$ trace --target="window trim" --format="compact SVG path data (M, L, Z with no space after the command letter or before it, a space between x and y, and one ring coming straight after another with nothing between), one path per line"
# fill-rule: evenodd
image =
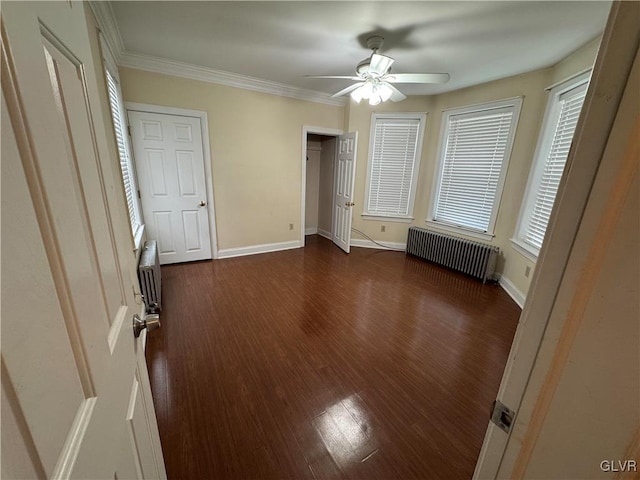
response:
M434 226L452 232L485 240L492 240L495 236L495 228L501 203L501 199L517 131L524 96L518 96L495 101L487 102L443 110L442 115L435 169L433 175L430 202L425 223L429 226ZM513 114L511 126L506 146L503 164L496 189L496 193L488 226L486 231L434 219L437 202L440 193L442 173L444 162L444 156L449 130L449 120L452 116L500 109L513 107Z
M391 216L378 214L374 214L362 213L361 216L362 219L368 221L385 221L401 223L409 223L413 222L414 218L413 216Z
M435 221L427 219L424 223L429 227L439 229L448 232L485 241L491 241L496 237L494 233L481 232L481 231L463 226L455 225L439 221Z
M394 221L404 223L410 223L414 220L413 216L417 186L421 160L423 152L423 143L428 113L424 112L413 112L397 113L393 113L372 113L370 125L369 148L363 210L361 215L363 220ZM407 215L394 215L368 211L374 149L376 124L378 119L407 119L418 120L419 123L416 144L416 148L413 168L412 179L408 200Z
M560 111L560 97L571 90L588 84L590 80L592 69L587 70L550 88L542 124L540 130L532 163L530 168L524 195L523 195L517 222L511 242L514 250L532 262L536 262L539 255L539 249L524 241L524 232L529 216L532 212L538 185L544 170L545 163L558 122Z
M129 165L131 172L134 208L139 221L135 227L127 207L126 209L129 228L135 252L140 249L145 230L145 226L141 204L137 194L138 190L137 173L129 139L125 132L123 141L128 154ZM120 121L123 126L127 126L128 124L124 102L120 88L120 83L119 74L115 58L107 42L102 33L99 34L103 61L103 72L105 81L110 122L115 134L111 109L111 103L108 91L108 82L107 75L110 75L117 83L119 92L120 116ZM125 205L127 204L126 191L120 165L120 155L117 151L118 169L118 175L123 186Z

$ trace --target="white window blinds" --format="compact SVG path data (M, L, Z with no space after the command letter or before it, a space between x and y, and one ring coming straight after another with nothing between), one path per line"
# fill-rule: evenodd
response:
M517 116L516 104L493 108L484 108L480 110L461 112L452 111L445 114L444 135L442 141L440 167L433 213L433 221L485 233L492 231L512 142Z
M534 190L531 195L530 205L525 210L527 216L522 234L522 241L533 247L538 251L542 245L560 182L571 146L575 130L587 90L587 84L585 83L557 96L556 110L553 119L557 118L555 125L547 128L544 136L541 140L544 144L539 161L543 162L543 167L538 170L538 174L533 186Z
M379 117L374 115L372 133L373 137L370 146L368 193L365 213L371 215L407 217L412 213L418 158L421 149L422 133L424 126L425 115L389 117Z
M142 226L142 220L137 195L137 190L133 168L126 137L126 126L125 115L119 87L117 81L108 69L106 69L106 75L110 107L116 138L121 171L125 193L127 206L130 220L132 234L135 240Z

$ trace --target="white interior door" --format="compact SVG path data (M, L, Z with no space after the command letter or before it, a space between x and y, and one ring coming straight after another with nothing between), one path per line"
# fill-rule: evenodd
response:
M333 214L333 242L348 254L350 250L351 229L352 221L353 193L354 189L357 139L357 132L351 132L346 134L338 136L337 156L335 165L335 194Z
M104 79L96 76L102 71L94 29L87 29L84 2L11 2L2 5L2 143L2 339L1 352L2 478L166 478L141 339L134 338L131 317L143 307L135 296L135 263L121 180L108 119Z
M147 238L158 240L160 263L164 264L211 259L211 248L201 124L200 119L195 117L133 111L129 111L128 115L141 201L147 232Z

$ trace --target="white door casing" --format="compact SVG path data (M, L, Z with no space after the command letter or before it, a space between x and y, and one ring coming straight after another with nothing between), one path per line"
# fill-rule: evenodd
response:
M96 41L86 23L85 4L77 2L16 2L2 6L2 352L2 478L166 478L141 338L133 338L132 315L143 310L135 281L136 258L132 245L116 153L108 136L106 90L95 72L102 72Z
M334 176L335 188L335 193L333 215L333 242L348 254L350 250L351 231L353 206L353 196L355 180L355 170L357 147L357 132L351 132L337 137L338 142Z
M573 275L590 269L577 262L572 265L570 260L582 257L592 244L576 242L580 227L587 225L595 225L601 220L587 214L588 201L602 201L604 188L593 188L599 174L613 182L612 158L607 159L604 155L618 110L618 105L627 84L640 36L637 24L637 4L633 2L618 2L613 4L594 69L561 184L538 261L497 396L502 403L517 413L509 434L489 422L473 478L480 480L500 478L522 478L529 459L531 443L522 441L537 436L545 415L544 409L540 407L554 390L559 378L560 362L551 365L556 358L554 349L563 350L573 340L567 337L561 338L562 322L568 322L563 303L568 296L567 292L579 292L584 297L583 287ZM536 410L522 402L525 395L536 400ZM541 343L545 335L550 346L541 351ZM630 81L629 89L637 88L637 83ZM595 472L600 459L599 459L593 463Z
M304 125L302 129L302 139L301 143L302 147L301 166L301 200L300 198L301 212L300 225L305 225L306 195L306 177L307 149L308 135L311 134L331 136L336 138L344 132L341 130L323 127ZM300 245L305 246L305 233L304 229L300 229ZM333 222L333 207L335 194L332 194L331 202L332 212L332 217L331 221ZM335 151L333 161L335 164L335 156L337 152L337 142L336 144L336 153ZM335 192L335 180L332 186Z
M195 117L135 111L127 111L139 186L141 202L147 230L147 237L158 241L160 263L165 264L212 259L202 137L200 119Z

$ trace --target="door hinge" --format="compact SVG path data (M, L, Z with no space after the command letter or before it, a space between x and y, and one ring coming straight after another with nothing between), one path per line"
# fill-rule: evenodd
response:
M510 409L499 401L500 400L495 400L492 406L490 418L492 422L508 434L510 430L515 416L515 412Z
M140 190L138 188L137 193L138 199L142 199L141 198Z
M131 136L131 127L132 126L128 125L127 126L128 135Z

